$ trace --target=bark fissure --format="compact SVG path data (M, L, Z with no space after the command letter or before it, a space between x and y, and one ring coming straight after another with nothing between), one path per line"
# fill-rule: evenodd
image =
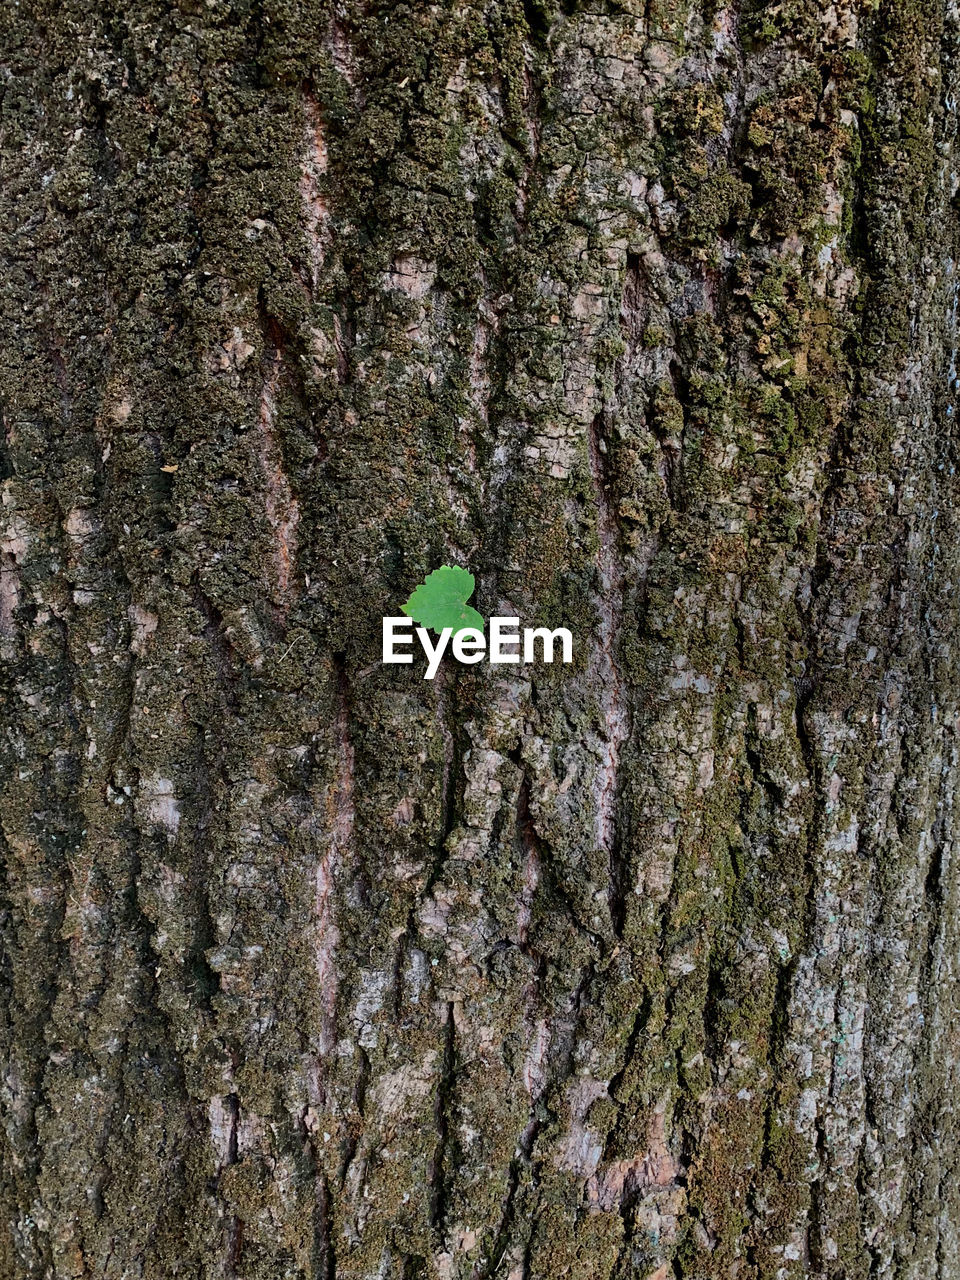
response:
M622 617L624 572L619 550L619 531L609 492L610 484L604 459L607 445L595 418L588 433L588 454L597 504L598 564L599 590L596 597L598 617L598 678L604 737L596 787L597 844L609 861L609 907L615 935L622 933L625 912L624 897L624 871L618 839L617 808L619 795L618 776L621 752L629 734L629 714L626 691L618 654Z

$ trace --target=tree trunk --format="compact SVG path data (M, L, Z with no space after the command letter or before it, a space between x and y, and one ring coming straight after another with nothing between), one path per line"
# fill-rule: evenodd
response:
M956 0L794 0L721 9L714 0L493 0L487 5L297 0L22 0L3 8L2 654L2 1277L371 1280L924 1280L960 1277L957 780L960 755L956 367L959 18ZM574 664L399 666L381 663L381 623L442 563L471 569L480 613L572 630Z

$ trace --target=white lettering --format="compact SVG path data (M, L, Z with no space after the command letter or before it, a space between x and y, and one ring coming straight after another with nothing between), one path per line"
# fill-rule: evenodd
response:
M519 617L495 617L490 619L490 663L495 664L515 664L520 662L520 652L513 653L503 649L505 644L519 646Z
M496 665L525 663L531 664L537 661L537 640L541 643L542 662L549 664L555 660L555 652L559 641L562 662L569 665L573 659L573 640L571 632L565 628L523 628L522 655L517 651L521 646L519 619L515 617L492 617L490 621L489 662ZM424 679L433 680L449 647L458 663L471 665L481 662L487 650L487 641L482 628L461 628L455 636L452 628L444 628L434 644L426 627L416 627L416 634L428 661ZM388 664L411 664L414 656L405 650L413 641L408 629L414 624L408 616L383 618L383 663Z
M559 628L553 631L543 628L526 628L524 632L524 663L531 663L535 661L535 643L537 638L541 639L543 646L543 660L547 663L552 663L554 659L554 641L559 637L562 648L562 660L564 664L572 662L572 636L569 630L565 628Z
M454 636L452 649L454 657L461 663L474 664L482 661L486 647L486 642L482 631L477 628L463 628Z
M452 634L452 628L443 628L435 647L432 643L428 631L422 627L417 627L417 634L428 660L428 663L424 678L428 680L433 680L439 667L442 658Z
M408 664L413 662L413 653L401 653L396 650L396 644L412 644L412 634L398 634L398 628L404 627L408 628L412 626L412 619L405 616L383 617L383 664Z

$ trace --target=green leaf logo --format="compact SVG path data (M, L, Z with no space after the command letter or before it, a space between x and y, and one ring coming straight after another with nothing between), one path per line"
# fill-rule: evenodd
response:
M442 566L425 577L425 581L414 590L406 604L401 606L402 612L424 627L430 628L439 634L446 628L451 628L454 634L467 628L483 629L483 617L466 602L475 590L475 580L472 574L460 567Z

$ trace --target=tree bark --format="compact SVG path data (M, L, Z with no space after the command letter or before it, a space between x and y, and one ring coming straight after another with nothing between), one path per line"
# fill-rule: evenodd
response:
M3 7L2 362L2 1142L0 1276L17 1278L319 1280L947 1280L960 1276L958 886L957 168L957 0L742 0L490 0L487 6L298 0L24 0ZM521 666L384 666L380 623L441 563L472 570L479 612L573 631L574 664Z

